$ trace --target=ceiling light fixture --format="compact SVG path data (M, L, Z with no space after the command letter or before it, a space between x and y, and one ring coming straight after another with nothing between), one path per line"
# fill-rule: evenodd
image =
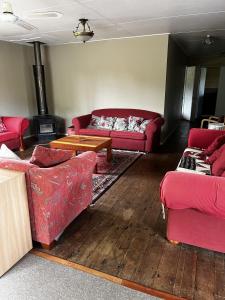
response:
M43 12L39 11L41 12L34 12L27 15L25 16L29 19L35 20L36 19L57 19L62 17L63 15L63 13L55 11L49 11Z
M93 30L92 32L88 23L88 19L82 18L78 20L80 21L79 22L77 26L75 31L73 31L73 33L76 38L84 43L91 39L94 35L94 34ZM79 31L80 24L81 25L83 26L83 30L81 31Z
M6 2L3 2L2 5L2 9L1 20L5 22L14 23L17 19L17 18L13 13L12 7L10 3Z
M204 40L204 44L208 46L212 45L214 43L214 39L208 34L207 34L205 39Z

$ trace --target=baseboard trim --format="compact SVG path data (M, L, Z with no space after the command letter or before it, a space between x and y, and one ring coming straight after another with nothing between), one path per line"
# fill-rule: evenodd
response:
M163 299L168 300L185 300L184 298L178 297L167 293L162 291L156 290L128 280L122 279L118 277L92 269L88 267L57 257L50 254L39 251L35 249L31 249L30 253L43 258L62 265L78 270L82 271L101 278L112 282L120 285L140 292Z

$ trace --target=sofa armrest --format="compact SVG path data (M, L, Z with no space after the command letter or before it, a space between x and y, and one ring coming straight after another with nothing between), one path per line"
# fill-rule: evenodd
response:
M18 133L19 136L22 136L27 128L29 127L29 120L27 118L21 117L2 117L2 119L7 129L7 130Z
M161 183L160 189L161 199L162 203L168 208L175 209L196 209L207 214L213 215L219 217L225 218L225 203L224 199L225 191L225 178L221 177L202 175L183 172L173 171L167 173Z
M79 134L79 130L85 128L89 125L91 118L91 114L86 114L88 115L85 115L73 118L72 120L72 124L73 124L75 130L75 134Z
M189 147L195 147L203 149L206 149L217 137L225 134L225 131L219 130L213 130L198 128L192 128L189 133L188 144Z
M161 127L164 123L164 119L162 117L158 117L154 119L147 125L145 132L147 138L145 146L145 150L146 152L150 152L158 146L160 145L160 139Z

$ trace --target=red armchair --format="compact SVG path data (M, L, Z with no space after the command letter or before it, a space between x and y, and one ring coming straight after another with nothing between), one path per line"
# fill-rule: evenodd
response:
M6 160L4 159L0 160L0 168L10 169L25 172L26 176L28 197L32 234L33 240L41 243L43 247L51 247L54 241L74 219L76 217L92 202L92 175L96 162L96 154L93 152L86 152L67 161L53 167L43 168L38 167L25 161Z
M24 150L23 137L24 134L29 125L29 120L23 117L8 117L4 116L6 117L2 117L2 119L7 129L7 132L0 133L0 146L1 144L5 144L11 149L17 149Z
M85 115L78 117L73 118L72 123L75 130L75 134L88 135L112 137L112 148L131 150L150 152L156 150L160 143L160 139L161 127L164 123L164 119L162 118L160 114L154 112L138 109L121 109L104 109L94 110L91 114ZM87 128L90 122L92 114L97 116L116 117L122 117L127 118L131 116L143 117L145 119L150 119L151 121L147 126L144 133L125 131L106 130Z
M209 176L183 172L172 171L166 174L161 184L161 201L168 209L167 232L167 238L172 241L181 242L221 252L225 253L225 237L223 233L225 230L225 177ZM217 136L224 135L223 131L200 129L191 129L189 136L188 147L207 148Z

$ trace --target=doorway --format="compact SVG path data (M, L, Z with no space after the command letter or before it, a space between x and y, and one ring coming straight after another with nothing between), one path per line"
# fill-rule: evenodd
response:
M219 101L218 98L221 93L218 92L219 86L223 87L225 80L225 67L206 67L192 66L190 67L186 67L185 76L184 90L183 94L182 117L183 119L194 122L195 121L199 121L202 119L211 115L218 115L220 108L218 108L218 103L224 102L223 100ZM222 68L224 68L224 80L221 84L222 72ZM225 92L225 89L223 88L224 92L220 98L222 99Z

